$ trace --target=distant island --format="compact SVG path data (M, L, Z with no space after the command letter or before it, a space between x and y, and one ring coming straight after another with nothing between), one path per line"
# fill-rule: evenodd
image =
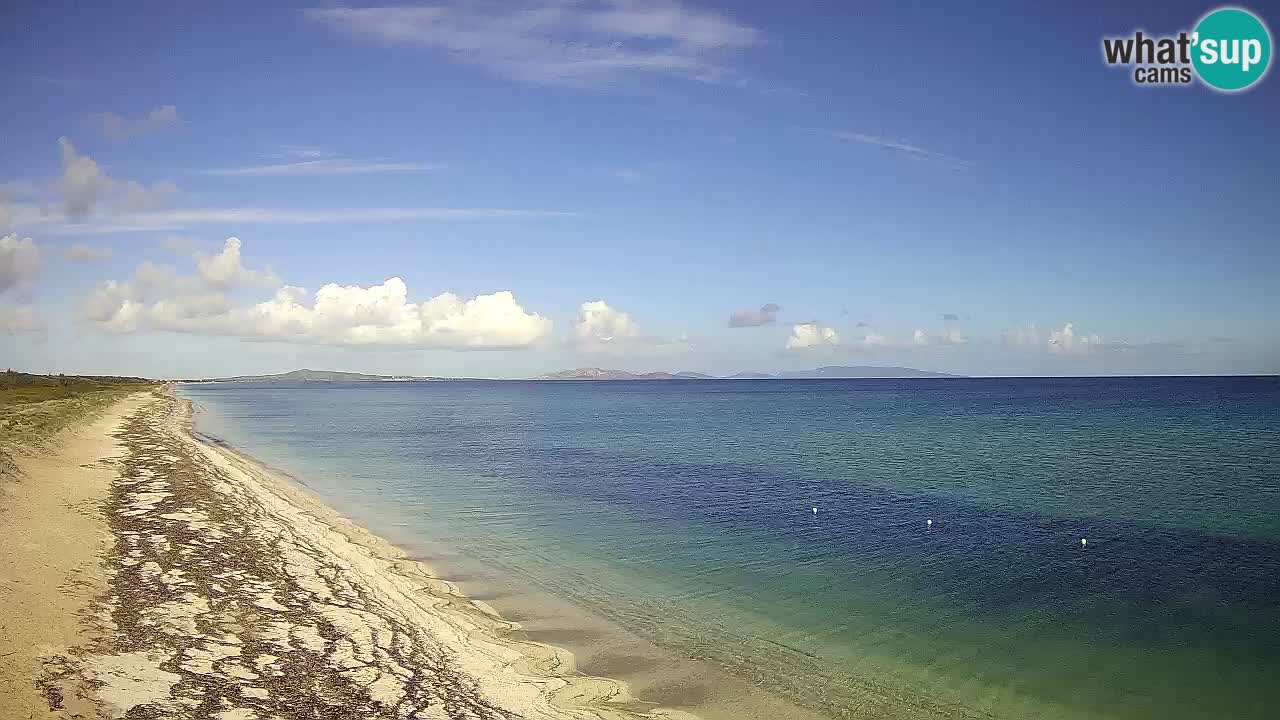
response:
M281 381L298 382L375 382L398 381L429 381L451 379L427 376L387 375L378 375L349 372L303 369L283 373L258 375L250 375L192 380L190 382L277 382Z
M727 376L719 376L689 371L673 373L663 372L635 373L619 370L590 367L571 369L523 379L554 381L716 380L854 379L859 378L944 378L961 376L902 367L870 366L826 366L809 370L785 371L774 374L745 372ZM312 382L417 382L463 380L482 380L486 378L466 378L431 376L384 375L322 370L300 369L276 374L248 375L218 378L190 379L185 382L224 383Z
M825 366L816 369L780 372L775 374L745 372L727 376L717 376L694 372L667 373L663 372L640 373L589 367L561 371L540 376L534 379L543 380L598 380L602 381L617 380L739 380L743 379L766 380L793 379L846 379L869 378L945 378L962 376L902 367L880 366Z

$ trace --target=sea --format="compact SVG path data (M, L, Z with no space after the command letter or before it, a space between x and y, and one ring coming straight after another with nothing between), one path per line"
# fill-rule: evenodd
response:
M710 718L1280 718L1280 379L1275 377L1085 378L543 382L526 381L186 384L179 391L197 407L196 430L286 473L349 517L398 545L522 627L516 635L572 649L582 672L627 680L642 706L676 707Z

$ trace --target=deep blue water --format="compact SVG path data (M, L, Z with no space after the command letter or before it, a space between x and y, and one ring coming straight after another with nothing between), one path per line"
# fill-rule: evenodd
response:
M290 472L374 530L439 558L481 593L495 586L494 605L581 653L587 669L627 675L655 697L705 705L708 714L749 715L753 701L727 702L737 682L826 716L928 717L966 710L1001 717L1272 718L1280 707L1280 385L1276 378L1110 378L556 383L523 382L189 385L181 390L201 408L196 428ZM684 664L707 671L694 682L644 667Z

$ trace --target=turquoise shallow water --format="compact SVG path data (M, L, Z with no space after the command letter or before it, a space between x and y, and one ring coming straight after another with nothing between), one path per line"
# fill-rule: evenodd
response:
M859 712L913 717L912 708L962 708L999 717L1264 718L1280 707L1280 382L1275 378L1150 378L578 383L497 382L183 386L198 406L197 429L288 471L373 530L441 562L471 591L550 639L579 651L587 670L629 675L654 699L712 707L738 683L831 718ZM748 715L752 701L724 713Z

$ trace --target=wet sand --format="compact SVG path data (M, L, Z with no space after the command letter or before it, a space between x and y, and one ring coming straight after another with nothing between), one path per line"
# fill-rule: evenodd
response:
M17 476L4 495L0 594L0 717L180 717L243 720L275 718L691 718L689 714L638 703L620 681L577 674L570 652L526 638L484 603L469 599L425 565L345 519L295 485L228 449L200 442L190 433L190 406L167 393L139 393L116 404L101 418L69 430L47 451L18 459Z

